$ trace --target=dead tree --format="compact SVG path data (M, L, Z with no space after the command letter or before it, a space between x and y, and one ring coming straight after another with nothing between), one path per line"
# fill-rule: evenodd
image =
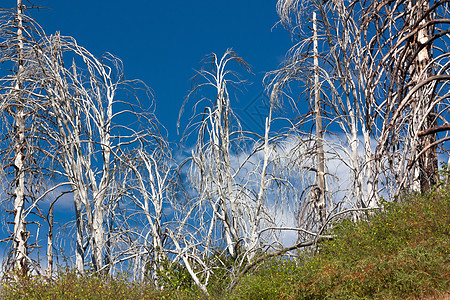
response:
M4 164L3 169L7 171L5 178L9 176L9 170L13 169L11 188L12 207L10 211L14 216L12 235L12 261L14 269L24 276L29 272L31 260L29 254L37 245L30 244L28 240L31 234L27 224L36 223L37 220L26 219L32 211L36 215L42 215L36 202L45 186L43 175L45 168L40 168L36 163L41 154L37 127L39 123L38 119L45 106L42 100L39 83L36 79L39 67L36 62L37 50L43 33L40 28L25 12L25 6L18 0L15 9L1 11L0 20L1 53L0 60L4 70L12 70L12 74L2 74L0 81L0 92L1 110L4 123L2 131L10 144L5 146L1 151Z
M92 266L95 271L104 270L105 259L109 265L114 264L107 246L111 241L106 238L113 235L106 226L107 216L115 213L110 210L124 195L116 192L123 192L116 181L118 167L126 150L153 140L162 140L156 126L156 120L151 113L144 110L144 106L136 97L141 89L146 97L147 88L136 81L128 81L123 78L122 61L107 53L99 60L85 48L77 44L76 40L70 37L62 37L58 33L45 39L40 54L40 64L47 75L41 80L48 106L47 117L42 123L42 130L47 133L46 141L50 149L47 154L53 159L57 178L71 187L74 199L76 227L76 268L80 273L84 271L86 255L90 253ZM132 127L121 123L124 117L132 124L132 120L144 127ZM128 101L128 97L133 97L135 102Z
M173 179L174 173L173 166L176 165L170 155L168 144L161 138L158 145L148 145L139 149L134 149L122 157L119 178L124 197L122 206L126 206L127 210L133 213L133 217L126 213L119 218L123 221L122 228L127 231L126 235L130 237L125 251L114 251L115 255L119 255L123 258L135 256L133 269L137 280L150 279L158 290L164 288L164 284L160 279L161 274L165 272L163 265L170 262L168 255L174 247L168 247L170 239L167 234L168 223L174 219L165 215L165 211L171 211L175 205L174 201L177 182ZM137 228L132 222L143 225ZM113 257L112 262L116 261Z
M298 102L293 103L299 113L296 129L301 137L309 136L300 133L307 128L315 128L312 138L317 142L315 148L311 150L317 158L315 165L310 165L309 169L316 174L316 185L323 185L317 189L312 200L322 204L325 199L319 199L326 196L328 214L343 207L350 206L357 208L373 207L377 205L378 191L374 182L374 137L376 133L369 124L372 119L372 106L366 106L364 85L365 81L364 57L359 54L365 49L361 41L360 30L357 25L358 21L352 11L348 12L344 2L308 2L281 0L277 5L282 24L289 30L298 41L287 53L285 64L279 70L269 73L270 84L281 82L287 87L292 84L302 91L300 95L294 97ZM318 217L317 224L324 223ZM309 187L305 185L305 196ZM307 207L299 209L307 212ZM300 217L299 224L305 221ZM308 19L312 12L312 20ZM311 30L309 24L313 25Z
M246 66L245 62L229 50L220 60L214 53L211 60L212 70L204 70L200 74L207 81L200 83L199 87L206 86L212 86L216 91L215 97L205 108L198 130L198 138L195 149L192 153L191 180L192 185L198 192L199 200L202 205L209 203L212 215L211 216L208 240L217 223L223 228L223 233L228 253L234 258L238 255L237 251L240 231L241 216L239 210L239 200L235 191L234 179L235 173L231 161L233 122L233 112L230 105L230 98L228 92L229 75L230 71L226 69L228 63L235 61Z
M316 11L318 15L319 66L319 80L324 101L324 128L333 132L335 137L344 137L340 142L326 146L328 164L334 165L330 160L333 156L342 162L342 166L350 171L346 178L350 178L348 203L361 207L374 207L379 196L394 196L405 190L420 190L433 185L437 179L437 149L446 152L444 144L448 139L446 127L448 116L448 10L443 2L430 3L426 1L400 1L385 3L355 1L351 3L341 1L315 2L303 2L295 0L280 0L277 5L282 23L301 41L290 50L285 66L277 73L275 82L294 81L302 84L306 91L318 85L307 80L314 77L317 69L308 62L314 58L314 34L310 32L305 21L310 11ZM311 119L302 118L302 126L309 126ZM337 188L330 186L330 193Z
M25 168L26 144L25 121L26 123L25 107L26 103L22 96L23 92L23 84L24 60L23 53L24 49L23 24L23 13L22 0L17 0L17 66L16 81L14 85L15 103L15 111L14 115L16 132L15 153L14 166L15 170L14 213L14 232L13 236L14 252L14 259L17 269L21 271L24 276L28 272L27 261L28 250L27 241L29 237L29 233L26 229L24 217L25 207Z
M115 231L115 218L124 215L114 211L130 191L122 189L117 181L119 168L128 157L126 153L134 148L151 147L158 148L165 142L152 111L153 101L138 102L142 96L148 101L149 89L142 82L124 79L122 61L107 53L100 60L70 37L63 37L58 33L48 37L33 20L23 14L21 0L13 14L6 10L1 17L1 63L16 72L1 78L1 107L7 121L13 123L11 139L15 145L10 152L8 144L3 151L5 161L12 157L14 170L14 207L13 258L16 268L26 273L30 250L26 243L28 236L25 219L33 211L44 216L37 203L66 184L74 198L76 236L75 267L81 274L89 261L95 271L106 270L124 259L119 254L125 247L119 241L130 232ZM47 215L50 227L48 249L48 272L51 273L53 235L52 216L53 203ZM49 189L43 187L55 179L58 183ZM46 173L49 177L44 180L35 172ZM125 118L129 123L124 125ZM141 186L133 187L140 190Z
M291 164L292 149L300 144L295 142L296 136L285 132L281 133L273 129L275 122L285 122L292 125L284 116L274 116L275 107L280 104L279 100L283 83L274 86L269 98L263 133L242 130L239 121L239 116L234 113L230 87L242 82L236 73L232 73L232 63L248 66L233 52L229 50L220 58L213 53L208 59L208 64L196 75L199 79L187 100L198 99L195 106L199 113L192 118L185 132L185 138L194 135L195 145L187 160L181 164L180 172L187 177L186 184L193 188L177 220L178 230L169 235L178 248L176 255L189 256L200 269L192 269L192 278L201 288L207 286L210 275L217 268L230 272L230 276L235 276L241 269L250 264L268 250L283 248L286 241L281 238L283 232L292 231L295 240L297 230L293 229L295 216L294 201L299 194L298 187L294 180L306 180L304 164L300 161L311 160L312 156L308 154L301 157L297 154L299 164ZM233 259L233 265L227 265L221 262L211 266L218 252ZM309 143L307 147L312 147L313 142L312 138Z
M317 172L316 176L317 188L315 195L315 203L319 213L320 224L324 224L326 217L326 211L325 194L326 190L325 185L325 157L323 143L323 130L321 101L320 90L319 58L317 28L317 22L316 13L313 13L313 39L314 71L314 107L316 134Z
M448 23L449 12L445 2L413 1L404 1L401 6L370 3L365 11L363 29L365 33L374 32L370 35L366 34L366 41L371 47L366 50L374 63L373 72L368 83L368 89L376 92L385 100L376 102L378 114L383 121L378 124L381 130L377 153L378 170L387 160L399 190L419 190L428 188L437 182L438 150L446 151L443 143L447 140L447 135L438 135L433 129L446 124L448 117L449 84L448 65ZM396 156L396 151L401 151L404 155ZM373 97L369 101L378 100ZM400 22L401 26L393 25ZM376 32L372 31L375 24ZM430 134L422 135L423 131Z

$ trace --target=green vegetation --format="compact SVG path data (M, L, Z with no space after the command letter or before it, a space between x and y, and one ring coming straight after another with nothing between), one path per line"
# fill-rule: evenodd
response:
M294 262L280 260L271 262L265 265L255 274L247 276L236 289L233 298L238 299L418 299L431 296L442 296L450 291L450 187L433 192L409 196L396 203L385 203L385 209L368 217L368 220L356 223L346 220L335 223L330 233L337 235L336 239L322 244L319 254L309 258L303 263L298 265Z
M246 275L231 293L225 293L224 277L219 275L211 281L210 290L213 299L405 299L421 299L431 297L438 299L448 299L450 290L450 187L419 195L412 195L394 203L385 203L385 209L367 217L367 220L355 223L345 219L334 223L329 233L338 236L333 240L322 243L317 255L310 255L302 258L301 263L281 258L272 259L263 263L251 274ZM186 278L172 275L181 285L168 285L165 291L155 291L150 285L140 284L131 284L125 280L100 278L95 276L86 276L78 277L69 272L60 276L59 280L51 282L30 278L12 283L4 282L1 292L1 299L201 299L204 295L192 284L186 284Z
M151 286L131 284L123 279L107 279L107 278L88 275L78 277L75 273L68 272L60 275L58 280L54 281L48 281L44 279L34 277L24 278L17 282L12 281L8 283L3 283L1 299L173 299L171 292L164 293L155 291Z

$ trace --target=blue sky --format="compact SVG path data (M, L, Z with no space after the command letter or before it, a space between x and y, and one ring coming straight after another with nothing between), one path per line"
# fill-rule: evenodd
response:
M158 118L168 131L170 141L177 142L181 137L177 136L176 125L179 109L191 86L191 79L201 66L200 62L204 56L213 52L221 56L227 48L232 48L252 66L253 75L242 74L253 84L246 87L244 92L238 95L237 109L242 109L251 105L263 89L261 82L265 72L275 69L281 62L286 52L292 44L290 36L280 25L273 27L279 19L276 13L276 1L240 0L215 1L207 0L183 1L163 1L141 0L132 1L106 0L36 0L35 4L50 8L31 12L49 35L59 30L62 35L72 35L82 45L98 56L107 51L121 58L124 62L126 78L131 79L141 79L152 89L156 102ZM185 120L192 114L189 106L186 111ZM10 1L13 7L15 1Z

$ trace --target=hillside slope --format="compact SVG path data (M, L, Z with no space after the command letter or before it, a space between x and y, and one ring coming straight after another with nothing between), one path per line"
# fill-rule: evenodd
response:
M233 299L450 299L450 190L448 186L429 193L406 196L396 203L385 203L385 209L370 216L364 221L356 223L346 220L342 220L334 225L330 233L339 236L335 240L322 244L317 255L307 258L303 264L280 259L269 262L256 273L246 277L233 294Z

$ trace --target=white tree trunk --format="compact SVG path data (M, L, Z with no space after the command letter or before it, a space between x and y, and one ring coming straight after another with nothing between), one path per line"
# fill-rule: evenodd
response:
M14 232L13 234L14 260L16 268L25 276L28 269L27 257L28 253L27 241L29 234L26 229L24 217L25 201L25 159L26 151L25 124L26 118L24 108L25 104L22 98L22 74L24 70L23 51L24 46L23 35L23 21L22 0L17 0L17 42L18 48L17 52L18 64L18 68L16 76L16 82L14 88L16 96L15 103L16 109L14 117L16 129L15 147L15 154L14 165L15 169L14 214Z
M76 221L76 246L75 255L76 259L75 266L76 269L79 274L84 274L84 263L85 253L84 249L83 226L84 226L82 212L82 205L80 197L78 188L73 186L74 194L75 217Z
M270 127L272 120L272 106L270 109L269 115L266 119L265 127L264 146L264 158L260 176L259 190L256 202L256 208L252 215L250 215L251 228L250 241L248 249L248 260L251 262L254 258L258 249L259 235L259 229L262 218L264 203L264 195L266 191L267 185L267 180L266 175L268 164L269 166L270 158L272 152L269 145L269 137Z
M318 189L315 193L315 206L318 211L320 226L323 226L326 219L326 210L325 195L326 191L325 184L325 160L323 142L323 128L321 110L320 88L319 73L319 55L318 48L317 25L316 13L314 11L313 16L313 29L314 67L314 108L316 132L316 143L317 163L316 184Z

